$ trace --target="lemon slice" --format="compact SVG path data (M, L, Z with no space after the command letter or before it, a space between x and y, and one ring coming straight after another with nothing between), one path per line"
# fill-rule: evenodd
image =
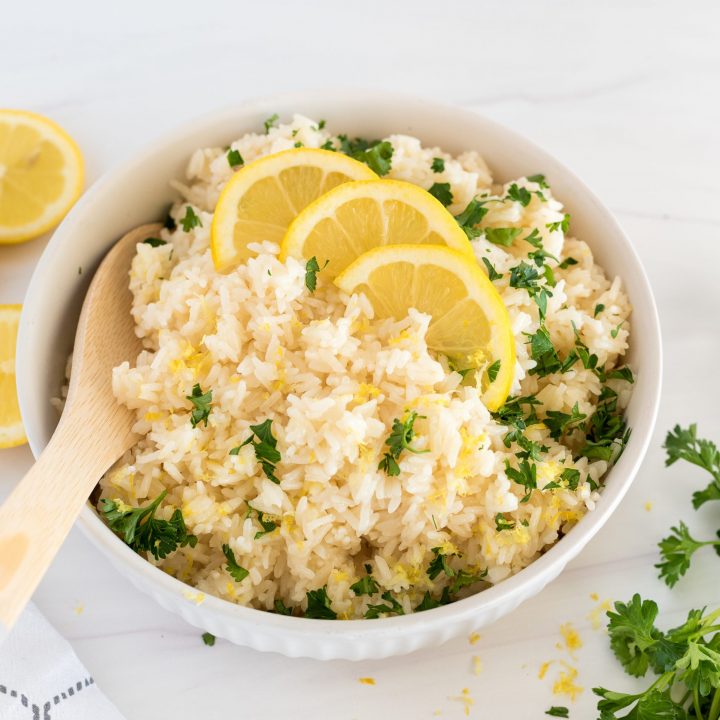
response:
M335 279L336 285L348 294L362 292L369 298L377 317L405 318L412 307L432 317L426 337L427 347L436 352L447 356L457 368L482 370L480 378L484 404L491 410L499 408L508 396L515 369L515 345L508 313L497 291L473 258L447 247L420 245L397 245L375 248L360 256Z
M369 180L377 177L369 167L341 153L318 149L300 148L279 152L254 161L235 173L222 192L218 201L211 228L211 250L215 267L221 271L229 270L253 255L247 244L267 240L280 244L290 223L309 204L338 185L355 180Z
M335 278L358 257L372 248L396 244L441 245L450 247L472 258L472 249L467 237L453 217L440 202L426 191L416 185L398 180L379 179L374 181L348 183L326 194L307 207L291 224L281 246L281 261L289 256L308 259L314 256L322 267L328 261L324 273Z
M23 427L17 399L15 376L15 352L17 332L21 309L21 305L0 305L0 448L5 448L23 444L27 441Z
M79 196L83 182L83 160L79 149L75 143L58 125L46 118L29 112L0 109L0 244L15 243L37 237L57 224L64 216Z

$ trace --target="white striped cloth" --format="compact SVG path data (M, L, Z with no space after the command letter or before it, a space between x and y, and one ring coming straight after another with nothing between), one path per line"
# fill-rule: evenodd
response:
M123 716L102 693L67 641L62 638L34 606L29 605L0 647L0 719L5 720L124 720Z

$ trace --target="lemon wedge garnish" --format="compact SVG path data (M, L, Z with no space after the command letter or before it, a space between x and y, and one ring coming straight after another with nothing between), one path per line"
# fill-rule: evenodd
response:
M447 356L458 369L479 369L483 403L491 410L495 410L503 404L509 393L515 369L515 345L508 313L496 289L474 259L449 247L421 245L393 245L375 248L361 255L335 279L335 284L347 294L363 292L371 302L377 317L403 319L412 307L432 317L426 337L427 346L435 352Z
M57 224L72 206L82 190L83 178L83 160L78 146L57 124L42 116L24 111L0 109L0 244L17 243L37 237Z
M298 148L276 153L253 161L236 172L222 191L214 215L211 230L211 250L215 267L221 271L226 271L245 261L254 254L248 249L248 244L267 240L280 244L289 225L302 210L319 197L341 184L356 180L368 180L378 177L366 165L339 152L308 148Z
M472 258L472 249L467 237L453 217L440 202L422 188L407 182L387 179L347 183L326 194L307 207L291 224L281 246L281 261L290 256L300 259L316 257L321 267L328 261L323 273L330 277L336 277L358 257L372 248L397 244L445 245Z
M27 440L23 427L17 399L15 376L15 352L17 332L21 309L21 305L0 305L0 449L24 444Z

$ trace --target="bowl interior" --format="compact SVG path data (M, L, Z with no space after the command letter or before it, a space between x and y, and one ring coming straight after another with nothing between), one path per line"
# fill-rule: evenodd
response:
M626 417L634 432L624 454L608 475L602 501L562 540L524 571L487 591L429 613L422 613L424 623L460 612L472 612L505 601L526 582L541 582L538 590L576 554L607 519L625 493L645 453L657 413L661 371L660 337L656 310L646 276L632 247L615 220L583 183L551 156L517 134L471 112L392 94L353 92L295 94L247 103L241 107L199 119L153 145L94 184L56 231L37 267L28 291L19 333L17 373L21 409L32 450L37 457L48 442L57 423L57 415L49 400L58 394L84 294L95 267L112 244L132 227L162 218L175 195L168 184L171 179L183 179L188 157L198 147L223 146L248 131L261 131L263 119L276 112L285 118L297 112L316 119L325 118L329 128L352 135L380 137L399 132L416 136L426 145L437 145L454 154L474 148L486 159L497 181L542 172L572 217L571 232L586 241L609 275L620 275L633 305L631 352L629 358L638 377ZM97 542L136 572L147 574L176 594L184 586L133 555L86 507L81 522ZM213 598L208 607L259 621L259 613ZM418 621L409 616L362 625L388 628ZM266 622L288 626L321 623L274 617ZM356 622L334 623L333 634L347 632Z

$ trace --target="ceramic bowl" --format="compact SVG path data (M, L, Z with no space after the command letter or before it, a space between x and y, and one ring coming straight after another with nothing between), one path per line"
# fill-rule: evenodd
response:
M510 612L553 580L599 531L624 497L645 455L657 414L661 377L661 347L658 317L650 286L633 246L609 211L577 177L553 157L519 135L474 112L396 94L354 91L289 94L250 102L236 108L203 117L155 141L142 152L101 178L81 199L53 235L35 271L26 298L18 339L17 374L21 409L33 453L38 456L48 442L59 419L49 399L58 394L84 294L95 267L113 243L132 227L161 218L174 195L169 185L170 178L182 178L190 154L199 147L222 146L249 131L257 130L272 112L287 118L295 112L327 120L328 126L348 134L375 137L401 132L419 137L425 145L437 145L454 154L472 148L483 154L498 182L533 173L543 173L572 216L573 232L589 244L596 258L611 276L620 275L633 306L630 360L638 376L626 417L633 431L624 454L608 474L600 502L569 533L526 569L485 591L449 605L413 615L374 620L332 621L287 617L242 607L208 595L199 603L196 591L137 556L105 526L88 504L77 521L85 534L135 586L197 627L234 642L260 650L321 659L367 659L407 653L477 629Z

